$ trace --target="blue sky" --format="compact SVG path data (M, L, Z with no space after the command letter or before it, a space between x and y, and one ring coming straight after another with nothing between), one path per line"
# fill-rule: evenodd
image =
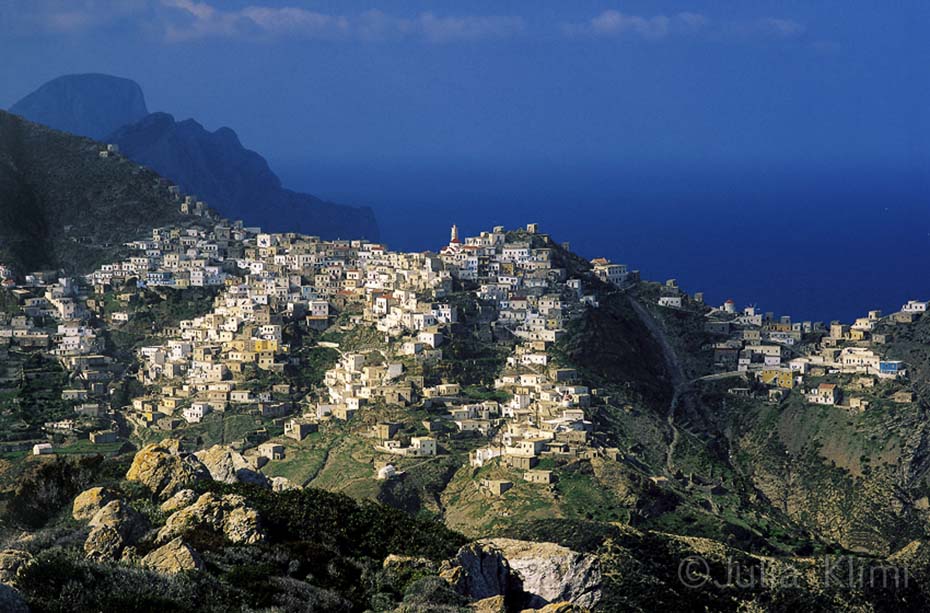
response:
M908 298L930 298L925 262L930 242L930 6L926 0L473 1L124 0L0 0L0 107L6 107L51 78L67 73L102 72L133 78L142 85L150 108L197 119L209 129L232 126L244 144L267 157L286 185L343 203L373 205L387 244L404 249L437 248L454 222L470 233L501 223L511 226L534 220L585 256L608 256L642 270L647 279L678 278L689 290L707 290L708 299L758 303L767 310L827 320L864 314L868 308L893 309Z
M8 0L0 5L0 55L3 59L0 106L6 107L51 77L73 72L105 72L133 78L143 86L150 108L198 119L211 129L229 124L246 144L275 160L431 160L536 161L571 164L668 161L684 163L760 160L773 163L925 165L928 161L930 86L930 2L792 1L677 2L525 1L428 2L149 0Z

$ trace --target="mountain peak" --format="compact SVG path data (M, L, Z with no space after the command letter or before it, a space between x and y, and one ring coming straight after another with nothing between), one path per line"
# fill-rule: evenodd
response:
M100 140L123 125L137 121L148 114L142 89L136 82L126 78L96 73L63 75L46 83L30 94L20 100L10 108L11 112L30 120L60 130Z
M272 231L291 231L308 233L330 238L351 236L378 239L378 227L371 208L340 205L286 189L261 155L243 146L235 131L226 126L211 132L195 119L176 120L171 114L162 112L148 113L140 86L132 80L103 74L78 74L59 77L47 83L15 104L10 111L31 121L59 130L119 145L121 153L135 162L146 166L177 183L183 191L203 199L224 216Z

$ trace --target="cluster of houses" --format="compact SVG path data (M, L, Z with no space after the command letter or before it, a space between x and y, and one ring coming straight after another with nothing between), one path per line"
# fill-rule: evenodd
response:
M19 307L16 314L0 313L0 352L6 353L14 348L22 352L39 351L56 359L68 374L67 386L61 390L60 401L74 411L71 417L45 423L46 434L73 437L87 433L92 443L113 442L114 433L109 404L110 385L119 370L111 358L101 354L104 345L98 328L93 324L94 300L88 297L78 280L58 276L57 271L40 271L25 275L21 282L15 282L12 269L0 265L5 287ZM40 443L41 453L51 453L53 449L50 443Z
M439 259L425 254L397 254L368 241L329 241L293 234L268 234L236 224L217 224L211 231L200 228L160 228L153 231L152 239L128 244L135 254L123 261L104 266L87 277L89 282L103 286L120 286L133 279L148 287L217 286L217 296L209 312L159 332L159 342L139 348L139 380L152 394L135 400L136 416L148 424L181 414L187 422L198 421L210 412L224 410L230 405L246 405L268 418L294 413L289 391L255 390L248 383L258 371L279 375L288 364L299 365L300 358L285 341L283 326L294 321L320 330L330 326L333 314L349 305L362 305L365 315L356 319L374 324L389 337L411 336L402 349L410 355L431 357L443 339L438 327L455 321L454 308L434 301L451 289L451 276ZM365 402L378 397L394 403L411 402L416 381L400 380L402 366L394 363L385 367L364 366L358 355L348 355L325 378L331 401L314 407L312 419L332 417L347 419ZM170 426L179 422L171 419L160 422Z
M574 455L590 453L592 426L583 413L595 392L580 384L573 370L552 367L547 349L564 334L566 323L597 302L581 280L556 263L556 246L531 223L525 230L508 233L501 227L461 240L454 225L449 243L436 253L393 253L380 244L360 240L327 242L311 236L263 233L258 229L222 222L211 227L155 228L150 239L128 243L129 257L101 267L85 279L99 292L127 292L128 311L110 311L111 324L118 325L130 316L132 287L217 287L216 297L209 312L156 333L157 341L138 348L138 377L147 394L133 399L130 420L138 426L172 428L233 407L284 421L285 435L300 440L328 419L348 421L370 404L444 407L447 426L458 432L472 432L497 440L472 454L476 466L496 456L506 456L513 465L530 471L543 453ZM493 386L510 400L474 402L452 381L426 386L422 369L442 360L444 344L459 315L451 297L454 286L470 286L487 309L487 322L497 337L516 342L505 369ZM296 399L287 383L256 390L255 373L280 374L288 364L300 365L300 355L286 340L284 329L291 322L326 330L341 311L354 314L340 320L345 327L368 326L384 337L377 349L341 353L338 362L324 374L323 388ZM385 427L374 433L378 452L409 457L433 456L440 450L435 435L398 440L396 429ZM625 267L600 258L592 262L594 276L621 287L637 278Z
M906 366L902 361L887 356L883 346L888 342L887 326L911 323L926 311L927 302L909 301L899 311L885 317L877 309L849 324L834 322L826 325L821 322L793 322L787 315L777 318L771 313L761 313L753 305L737 312L732 299L708 312L704 331L722 338L713 344L714 363L718 370L743 373L770 388L769 397L776 400L789 390L800 388L807 401L813 404L850 406L855 409L864 409L869 401L854 396L844 399L843 386L835 382L819 382L806 388L806 380L827 377L848 382L847 388L869 389L879 381L898 381L906 378ZM748 394L748 388L732 388L731 393Z
M56 356L71 376L61 399L74 405L75 417L46 424L49 432L73 431L82 418L106 415L115 369L92 322L102 320L117 328L132 320L136 300L145 289L213 288L208 312L153 332L137 352L137 377L145 391L124 408L129 422L139 428L173 429L234 408L284 423L284 436L301 441L329 420L349 421L372 405L430 409L435 418L422 422L429 435L404 437L398 424L380 422L370 428L375 450L390 457L428 458L441 453L440 437L445 431L482 438L469 457L474 468L496 460L522 472L529 483L552 483L552 472L536 468L542 458L614 457L618 452L599 443L590 416L599 392L582 384L575 370L552 363L550 348L565 334L567 323L599 304L592 289L593 278L620 288L636 283L639 273L600 257L591 261L590 272L571 271L557 245L534 224L512 233L499 226L463 240L453 225L449 242L436 253L400 253L366 240L328 240L296 234L271 234L236 223L208 219L197 226L154 228L150 237L125 244L128 255L87 275L82 282L35 273L18 285L9 269L0 265L0 282L20 301L22 315L0 316L0 347L37 348ZM873 310L850 325L792 321L748 307L740 312L730 300L706 313L705 331L718 337L711 348L718 371L742 373L768 387L772 397L800 387L810 403L866 406L864 398L844 398L843 385L817 380L828 375L843 375L862 390L876 380L899 380L906 376L905 364L884 355L881 323L907 323L925 314L928 302L911 301L890 317ZM477 400L454 382L424 376L442 359L460 319L455 290L468 289L478 300L481 321L490 332L489 343L499 340L512 349L485 400ZM327 344L340 352L338 362L326 372L319 390L294 390L283 375L288 366L301 367L303 353L287 330L292 324L316 330L370 328L384 341L361 350L343 351L336 342ZM689 300L671 279L661 289L658 306L678 309ZM284 457L280 443L266 443L258 455L266 461ZM392 464L382 462L376 475L385 480L403 474ZM188 196L181 205L186 213L202 215L203 204ZM92 432L92 441L111 441L116 434L105 428ZM488 482L487 490L503 494L509 482Z
M384 349L346 354L325 374L326 400L310 408L312 417L348 419L372 401L404 406L421 405L441 409L441 419L452 432L486 436L491 443L472 452L472 462L476 467L497 456L514 457L513 465L531 469L542 455L549 453L572 455L588 453L592 424L585 419L584 408L590 405L591 391L577 383L574 371L550 366L547 348L565 333L564 325L587 305L597 306L593 295L584 293L582 281L554 264L554 248L532 223L522 232L509 234L501 227L461 240L454 225L449 243L439 251L438 260L423 254L384 254L394 265L378 270L378 277L387 277L390 288L375 287L366 294L360 319L385 335ZM505 370L493 387L511 399L503 403L496 400L475 401L462 392L458 383L445 382L425 387L423 375L409 373L408 363L430 365L442 359L445 337L458 319L457 307L446 300L454 282L470 285L487 309L487 322L494 330L495 337L514 341L512 354L507 357ZM372 427L375 450L385 454L419 457L438 453L435 437L411 437L408 442L398 439L399 424L379 423ZM621 285L632 280L625 267L600 260L607 281ZM371 261L358 263L359 278L376 279L369 269ZM429 432L439 428L435 420L423 422ZM378 470L379 478L390 478L390 467Z

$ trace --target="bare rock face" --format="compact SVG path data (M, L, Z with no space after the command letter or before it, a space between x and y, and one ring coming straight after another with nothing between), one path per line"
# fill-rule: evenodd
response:
M477 613L507 613L505 598L503 595L498 595L480 600L469 605L470 609Z
M152 551L141 559L140 564L145 567L167 574L176 574L180 572L203 569L204 565L200 555L180 538L175 538L166 544Z
M116 493L104 487L93 487L83 492L76 497L73 503L72 515L75 520L82 521L90 520L96 513L110 502L118 498Z
M160 510L166 513L172 513L191 505L197 498L196 493L190 489L184 489L177 492L170 498L160 505Z
M272 484L266 476L252 469L249 462L240 454L226 446L215 445L209 449L200 451L194 454L197 458L206 468L214 481L230 484L237 483L248 483L270 488Z
M300 489L300 487L284 477L280 477L276 476L271 478L271 486L273 491L277 492Z
M25 551L11 549L0 551L0 583L15 587L19 571L34 559L32 555Z
M121 500L113 500L96 512L89 522L89 527L100 527L107 526L115 528L129 540L138 540L149 528L148 521L127 503Z
M91 530L84 544L85 555L90 558L101 561L119 559L124 548L137 542L148 530L150 526L145 518L126 503L120 500L114 500L106 505L97 512L89 522Z
M157 496L163 498L173 495L177 491L188 487L198 481L210 478L210 473L195 456L181 454L177 440L168 439L157 444L151 444L144 447L137 453L126 476L127 480L140 482Z
M495 548L502 553L510 567L522 579L522 588L530 597L530 606L538 608L549 604L563 603L594 609L601 598L602 574L597 556L577 552L554 543L541 543L500 538L482 541L485 545Z
M169 517L164 527L159 530L156 542L165 543L179 537L201 538L205 535L215 537L224 537L233 543L252 544L264 540L265 535L261 528L259 515L256 510L248 506L242 496L228 494L221 497L209 492L200 496L193 504L178 511Z
M473 543L463 546L452 560L444 561L438 574L456 591L472 600L481 600L495 596L506 594L510 585L511 570L506 559L500 551L490 546L479 543Z
M397 585L407 585L418 577L433 575L437 573L439 565L434 561L426 558L393 554L389 554L384 560L382 566L385 575L389 581Z
M122 551L127 544L126 542L115 528L108 526L100 526L92 529L87 538L84 545L85 556L91 559L99 561L114 560L119 559Z
M566 602L559 602L550 604L538 609L525 609L522 613L588 613L589 610L581 606Z
M417 571L423 571L425 575L436 571L436 563L428 558L393 554L389 554L382 563L383 570L394 572L403 572L404 570Z

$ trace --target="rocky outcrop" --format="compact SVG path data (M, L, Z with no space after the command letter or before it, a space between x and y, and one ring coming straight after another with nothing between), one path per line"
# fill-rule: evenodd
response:
M210 473L195 456L181 454L176 440L169 439L157 444L149 444L138 451L126 476L127 480L140 482L158 497L165 498L172 495L179 490L189 487L199 480L210 479Z
M511 571L506 559L500 551L490 546L479 543L471 543L462 547L453 559L442 563L439 574L457 592L473 600L480 600L506 594L511 585Z
M160 506L160 511L167 513L173 513L186 507L191 505L198 497L196 493L190 489L184 489L177 492L171 497L165 501Z
M15 587L20 570L33 560L33 556L26 551L11 549L0 551L0 584L5 584Z
M118 560L124 548L137 542L148 530L150 526L145 517L121 500L114 500L103 507L92 518L89 523L91 530L84 544L85 556L97 560Z
M273 491L277 492L300 489L300 487L284 477L275 476L270 479Z
M583 607L567 602L559 602L546 605L541 608L526 609L520 613L588 613L589 610Z
M93 487L83 492L76 497L73 503L72 510L72 515L75 520L82 521L86 521L91 519L105 506L112 501L117 499L118 495L113 491L103 487Z
M435 575L438 569L438 564L427 558L389 554L383 562L382 567L386 580L390 583L396 585L406 585L420 577Z
M469 608L476 613L506 613L507 609L504 595L497 595L474 602L469 605Z
M215 444L212 448L195 453L196 457L206 468L214 481L230 484L237 483L247 483L271 488L272 484L266 476L252 469L251 465L242 455L228 447Z
M481 543L501 552L512 571L520 577L523 589L530 597L530 606L539 607L552 603L565 602L587 608L594 608L600 600L602 577L599 561L595 555L579 553L554 543L542 543L500 538L486 540Z
M422 572L425 574L430 574L436 571L436 563L428 558L401 555L393 554L389 554L383 561L382 566L384 570L393 573L416 572Z
M182 536L185 541L194 542L204 539L213 541L224 538L231 542L241 544L252 544L264 540L264 533L261 528L259 515L256 510L248 506L242 496L230 494L220 496L209 492L202 495L192 504L172 514L157 535L156 542L165 543Z
M152 551L141 559L140 565L167 574L175 574L186 571L199 570L204 567L203 561L197 552L179 538L175 538L166 544Z

